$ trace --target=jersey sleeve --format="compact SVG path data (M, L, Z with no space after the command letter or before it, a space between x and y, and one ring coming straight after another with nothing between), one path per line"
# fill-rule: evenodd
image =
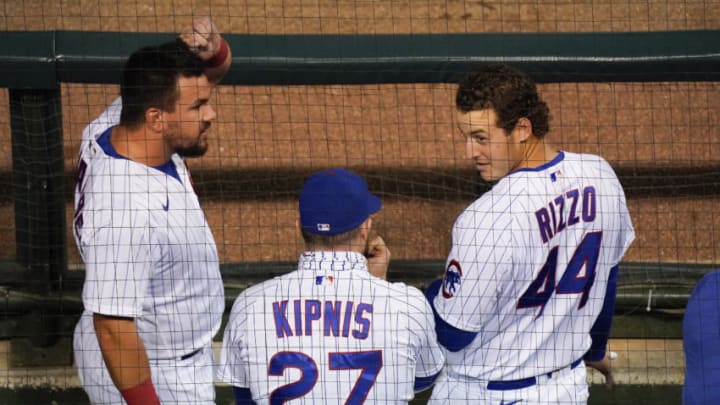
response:
M122 101L121 97L118 97L95 119L85 127L82 133L82 140L84 143L89 140L94 140L105 131L109 128L119 124L122 107Z
M249 365L248 346L246 343L247 313L248 309L246 305L245 294L241 294L236 301L231 312L224 334L220 356L216 374L217 379L232 386L242 388L250 388L247 371Z
M616 263L619 263L631 244L635 238L635 234L630 215L628 209L624 193L620 187L621 198L619 200L618 208L620 225L618 229L618 237L617 250L615 254L616 258Z
M488 193L465 210L458 218L453 228L452 239L452 246L447 262L440 292L433 303L439 317L450 325L463 331L478 332L482 329L483 316L496 313L497 299L503 284L503 274L508 275L511 269L512 223L511 215L506 213L507 203L505 198L495 199Z
M411 319L411 331L417 355L416 368L415 374L416 378L434 377L441 371L445 360L444 355L437 341L433 312L428 302L420 292L416 290L413 299L410 313Z
M613 210L617 213L615 225L608 229L612 235L610 240L614 241L611 247L613 249L612 254L613 265L617 265L622 259L631 244L635 238L635 234L624 191L613 169L607 162L603 160L604 168L607 177L612 178L612 189L616 196L617 207Z
M609 277L605 296L601 310L590 331L591 341L591 346L582 359L589 361L598 361L605 357L607 345L611 329L616 297L617 281L618 267L616 266L611 269Z
M83 303L86 309L95 313L114 316L133 317L140 316L149 294L149 281L160 250L160 244L153 240L149 227L141 220L133 221L128 210L111 215L111 220L97 228L90 230L83 239L82 249L86 270L86 278L83 289ZM103 213L93 213L97 217L104 215Z

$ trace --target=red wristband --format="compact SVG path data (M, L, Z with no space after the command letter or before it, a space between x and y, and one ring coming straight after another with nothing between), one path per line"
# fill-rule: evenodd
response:
M149 379L137 386L126 389L121 391L121 394L127 403L127 405L160 405L160 401L153 386L151 379Z
M217 52L213 57L206 61L206 67L211 68L219 67L224 64L229 54L229 47L226 41L222 37L220 40L220 48Z

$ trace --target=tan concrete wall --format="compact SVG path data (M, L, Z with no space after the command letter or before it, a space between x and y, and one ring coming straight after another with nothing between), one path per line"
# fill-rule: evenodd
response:
M689 29L717 29L720 25L720 10L714 0L661 1L639 0L361 0L151 0L140 2L133 0L3 0L0 30L44 30L53 29L121 31L152 31L175 32L186 24L191 15L211 15L225 31L240 33L348 33L436 33L459 32L561 32L674 30Z
M396 258L441 258L447 253L450 227L457 213L472 200L472 172L464 159L460 138L453 125L453 85L406 84L357 86L219 87L214 102L219 114L207 156L191 163L223 261L293 260L300 245L293 228L294 212L293 189L279 196L260 196L261 181L236 182L225 194L213 184L203 184L204 179L251 176L268 179L335 165L391 176L417 173L411 180L422 191L422 178L440 172L456 176L460 190L447 189L447 196L417 197L378 187L386 203L377 225L386 234ZM364 0L215 0L211 1L163 0L140 2L133 0L68 1L30 0L0 2L0 30L105 30L177 32L194 15L211 15L224 33L382 33L639 31L720 28L720 9L715 1L662 2L631 0L556 1ZM566 150L601 154L619 170L677 167L688 168L718 166L720 149L720 114L715 102L720 96L719 83L616 83L584 84L566 83L540 86L553 114L551 139ZM718 198L644 196L635 190L629 204L639 234L626 259L644 261L716 263L720 262L720 222ZM73 173L81 129L117 95L117 86L63 85L63 116L67 173ZM0 259L15 256L13 203L7 198L0 200ZM0 91L0 172L11 173L7 91ZM68 230L70 263L80 264ZM72 210L68 203L68 224ZM245 191L259 198L244 196Z
M456 215L472 200L472 172L464 156L462 139L453 124L453 85L409 85L253 87L220 86L214 101L219 114L207 156L189 162L201 190L204 173L220 172L238 176L251 172L269 179L281 172L306 172L314 168L346 166L362 171L416 171L421 182L423 173L441 172L456 173L463 190L448 190L448 198L401 198L390 189L374 189L387 200L379 225L390 241L396 258L441 258L447 253L450 228ZM577 84L544 84L540 88L552 111L552 131L547 137L565 150L601 154L618 170L708 167L720 164L720 112L713 103L720 97L719 83L635 83ZM710 197L642 195L642 191L628 190L633 196L628 203L639 235L626 260L653 262L719 263L720 259L720 200ZM216 193L204 203L224 261L293 260L300 246L294 230L295 207L292 198L301 184L293 183L296 189L276 200L252 187L246 191L261 198L257 202L241 197L242 189ZM118 94L115 86L64 85L63 111L66 142L65 154L68 171L73 171L81 129ZM258 178L247 184L257 188ZM71 245L71 257L77 258Z

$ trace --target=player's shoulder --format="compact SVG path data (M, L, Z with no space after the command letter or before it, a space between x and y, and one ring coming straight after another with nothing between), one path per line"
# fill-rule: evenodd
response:
M563 151L565 157L564 162L567 164L571 164L585 167L586 168L595 168L598 170L605 171L609 170L612 171L612 168L610 164L606 159L599 155L592 154L586 153L576 153Z
M255 305L261 304L266 297L276 297L281 289L282 279L287 278L296 273L296 270L287 274L269 279L257 284L248 287L241 292L236 298L231 312L238 312L245 311L249 308Z
M704 300L717 299L720 295L720 268L719 270L715 270L704 275L696 285L691 294L690 301Z
M229 315L228 325L235 325L239 323L243 323L242 319L246 318L250 314L254 313L253 309L256 301L253 297L255 297L255 292L263 290L257 288L261 285L254 285L242 291L235 299L231 308Z
M281 277L286 277L287 275L283 276L276 276L270 279L265 280L257 284L252 285L248 287L241 292L238 297L242 297L246 299L253 299L253 298L265 296L268 290L276 290L279 286Z
M456 220L455 225L458 228L465 228L476 229L480 227L486 228L492 225L500 225L504 223L508 223L512 221L512 206L518 202L518 198L524 198L524 196L517 194L517 189L510 186L511 181L507 178L503 178L489 190L466 207Z
M403 282L392 282L373 277L372 279L375 284L373 290L386 289L387 295L390 302L394 302L401 306L397 306L397 308L401 308L414 307L412 308L422 307L426 300L424 294L416 287L407 284Z
M565 172L571 176L591 182L596 186L602 185L613 189L617 189L621 188L618 177L610 163L604 157L594 154L565 152L565 158L563 163ZM613 190L613 195L617 192Z

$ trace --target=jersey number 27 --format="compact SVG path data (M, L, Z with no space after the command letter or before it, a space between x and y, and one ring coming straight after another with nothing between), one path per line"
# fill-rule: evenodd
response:
M307 395L313 388L317 382L318 376L318 368L314 360L306 354L297 352L278 352L270 359L268 371L270 376L282 376L286 368L296 368L302 371L302 377L295 382L278 387L270 394L270 405L281 405L287 401ZM358 369L362 370L349 395L346 399L345 404L362 404L373 386L382 366L382 351L348 352L335 352L328 355L330 370L341 370Z
M554 291L558 294L582 294L579 302L578 309L583 308L587 302L590 290L595 280L596 268L602 237L602 231L587 233L582 241L577 247L564 272L559 282L555 286L558 251L559 246L552 247L545 262L538 275L519 299L517 305L517 309L524 308L541 307L536 317L541 316ZM582 273L583 267L586 271Z

